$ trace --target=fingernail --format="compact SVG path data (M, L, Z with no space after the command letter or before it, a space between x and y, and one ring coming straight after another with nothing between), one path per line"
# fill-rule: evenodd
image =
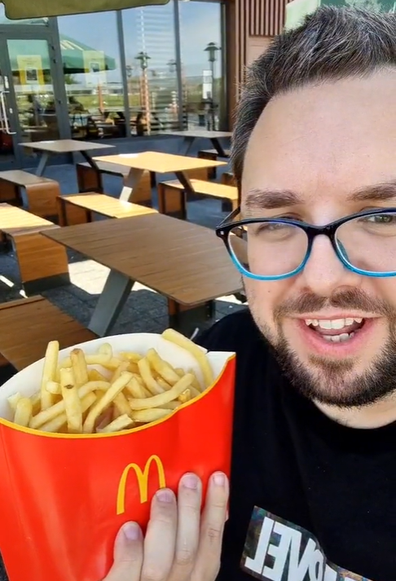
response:
M220 473L216 473L213 477L213 480L215 485L221 487L219 486L224 487L225 485L226 479L225 481L225 476L224 474L219 472Z
M157 498L159 502L168 503L169 503L173 502L173 498L174 498L173 494L170 490L166 489L160 489L156 494L156 498Z
M125 524L123 528L123 532L127 540L134 541L139 539L141 534L140 528L138 524L133 522L132 522Z
M195 490L198 488L198 478L193 474L187 474L183 476L182 481L182 485L186 488L190 489Z

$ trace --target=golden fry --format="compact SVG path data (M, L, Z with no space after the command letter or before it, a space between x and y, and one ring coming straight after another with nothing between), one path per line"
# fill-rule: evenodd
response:
M46 351L44 362L41 384L41 409L45 410L49 408L53 405L54 399L53 394L46 390L46 386L49 381L56 381L57 368L59 352L59 341L53 341L48 344Z
M146 396L146 391L145 391L143 386L137 381L136 377L133 376L126 386L125 391L133 397L139 399L145 398Z
M118 413L119 416L126 415L130 417L131 417L132 411L129 404L127 399L124 394L125 393L120 392L114 399L113 406L117 409Z
M158 407L160 408L162 404L167 403L177 398L184 391L191 385L192 375L186 374L183 378L178 381L171 389L155 396L149 398L139 399L130 399L129 401L131 409L136 410L141 410L145 409Z
M84 385L89 381L87 364L85 358L83 351L80 349L73 349L70 355L71 362L74 376L75 384L78 388Z
M116 382L110 386L103 396L90 410L83 424L83 433L93 433L96 421L99 416L114 399L125 387L127 383L131 380L132 376L129 372L124 372Z
M53 381L48 381L45 387L48 392L54 395L59 395L61 392L61 387L59 382Z
M89 369L88 372L88 382L95 381L107 381L103 374L101 374L98 370L94 369Z
M10 407L13 413L15 414L16 409L18 401L22 398L22 396L19 392L9 397L8 398L7 400Z
M151 366L166 382L172 386L179 380L179 376L176 372L171 365L164 361L159 355L155 349L151 349L147 352L146 356Z
M134 421L127 415L121 415L103 428L95 430L101 433L112 433L124 430L133 427Z
M158 377L156 380L158 384L162 389L166 391L167 390L171 389L172 386L168 383L161 377Z
M132 416L134 421L138 423L149 423L163 418L172 413L172 410L168 409L153 408L151 409L145 409L137 411L134 411Z
M52 407L40 412L31 419L29 426L34 429L38 429L42 425L48 422L53 419L57 416L65 411L65 404L63 400L62 400L52 406ZM94 382L89 382L84 386L78 389L78 395L81 400L88 394L94 391L99 390L104 391L108 390L110 383L108 382L92 381Z
M81 401L78 394L78 389L75 380L73 369L61 369L60 373L61 385L61 392L65 406L65 410L67 421L68 433L82 433L82 412Z
M143 358L143 356L137 353L131 352L121 352L120 355L122 358L127 360L131 362L138 363L139 360Z
M53 433L59 432L63 426L66 426L67 420L66 413L61 413L50 421L42 425L39 430ZM81 399L81 404L82 412L85 413L89 408L96 400L95 394L91 392Z
M111 361L111 357L105 354L94 354L92 355L86 355L85 360L87 365L100 365L104 367ZM60 363L59 368L70 368L72 365L70 357L67 357Z
M14 423L15 423L26 428L29 424L30 420L32 416L32 403L30 399L26 397L21 397L16 404L16 408L14 418Z
M152 395L156 395L160 394L164 391L158 384L153 377L151 371L149 362L146 358L142 358L138 363L140 373L145 385Z
M213 383L214 379L212 368L205 352L197 345L173 329L167 329L162 334L163 338L175 344L189 352L197 361L199 365L203 375L205 387L209 387Z
M177 399L179 402L184 403L188 402L191 398L191 393L190 388L188 388L180 394Z
M120 362L120 363L116 370L115 370L111 379L111 383L113 383L120 377L123 372L128 371L129 363L129 362L124 361L126 362Z

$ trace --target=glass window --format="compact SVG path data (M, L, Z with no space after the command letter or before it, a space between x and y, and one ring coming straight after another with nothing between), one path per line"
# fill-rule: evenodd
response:
M128 82L128 93L131 116L131 133L137 135L150 135L178 128L178 89L175 50L174 7L172 1L162 6L150 6L123 11L123 20L126 60L126 70Z
M126 129L122 77L120 63L116 16L116 12L98 13L60 17L58 21L65 83L68 101L69 117L73 138L90 139L120 137L126 136Z
M12 71L19 123L22 133L21 137L23 141L31 141L59 139L59 132L55 101L54 89L51 74L51 65L49 49L47 40L37 39L11 39L7 41L8 50Z
M187 2L179 1L181 49L184 107L187 113L188 127L193 128L197 126L209 129L219 129L219 124L222 89L221 83L223 75L221 53L221 3L194 1Z

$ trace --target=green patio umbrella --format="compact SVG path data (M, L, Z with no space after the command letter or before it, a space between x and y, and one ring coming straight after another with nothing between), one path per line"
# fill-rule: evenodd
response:
M62 57L63 69L66 74L73 74L84 73L86 69L85 54L90 53L95 53L95 49L86 45L67 36L60 34L60 42ZM12 70L19 71L19 57L24 56L30 56L32 53L32 46L24 40L12 40L9 45L9 51ZM35 54L41 57L42 67L45 71L50 70L49 56L46 44L43 42L34 47ZM103 55L101 70L112 70L116 69L116 63L115 59L107 55Z
M150 5L160 5L167 4L169 0L71 0L1 0L5 6L6 15L10 19L20 19L46 17L96 12L113 10L117 10Z

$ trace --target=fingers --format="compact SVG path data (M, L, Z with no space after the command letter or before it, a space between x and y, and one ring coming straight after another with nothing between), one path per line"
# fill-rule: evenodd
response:
M143 537L139 526L135 523L130 522L124 525L120 530L115 541L114 552L114 563L109 573L103 581L139 581L140 577L143 560Z
M210 479L201 522L200 541L192 579L204 579L208 581L215 580L219 571L224 526L227 518L227 507L229 495L229 485L227 477L222 472L216 472Z
M167 580L172 567L175 551L177 528L177 512L176 499L174 493L168 489L161 489L156 494L153 499L151 507L151 513L144 544L144 560L142 568L141 581L163 581Z
M200 479L192 473L185 474L179 483L178 496L178 524L175 553L173 567L168 581L183 581L189 579L194 566L199 545L200 525L200 517L202 497L202 487Z

